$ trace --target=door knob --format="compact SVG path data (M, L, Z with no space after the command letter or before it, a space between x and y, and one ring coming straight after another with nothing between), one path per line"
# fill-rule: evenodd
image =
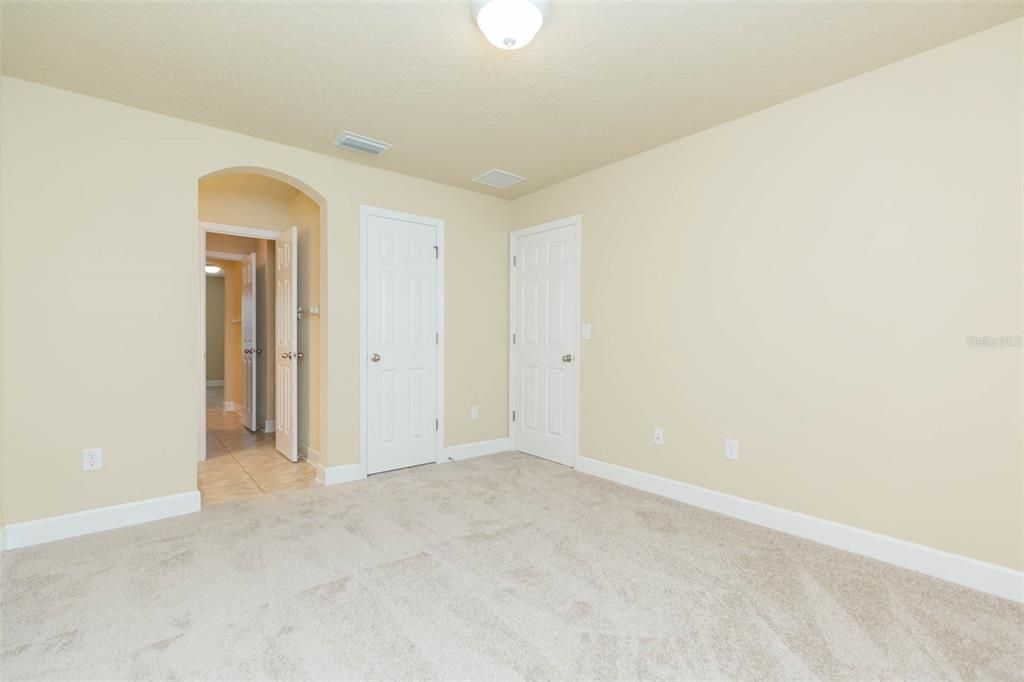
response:
M304 356L302 352L299 352L292 355L298 359L302 359Z
M570 354L566 354L562 356L562 361L565 363L571 363L573 358L574 357Z
M290 354L288 353L282 353L281 356L283 359L287 359L290 358Z
M375 363L380 361L381 357L378 353L374 353L370 356L370 360Z

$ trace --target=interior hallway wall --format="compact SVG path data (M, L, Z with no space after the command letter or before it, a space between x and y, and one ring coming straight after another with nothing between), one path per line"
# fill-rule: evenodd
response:
M242 278L241 263L236 261L223 261L211 260L211 262L221 266L224 270L224 313L223 317L224 395L225 404L230 403L235 406L241 405L243 398L243 343L241 325L242 304L241 299Z
M206 276L206 378L208 382L218 380L223 382L224 378L225 324L225 281L223 276Z
M513 224L517 228L582 213L582 320L593 324L593 339L582 343L581 450L585 456L892 536L1015 569L1024 569L1024 446L1022 442L1022 348L972 345L971 337L1022 335L1022 21L1018 20L596 170L514 201ZM740 439L740 461L724 459L724 438ZM653 427L664 426L665 446L652 445Z

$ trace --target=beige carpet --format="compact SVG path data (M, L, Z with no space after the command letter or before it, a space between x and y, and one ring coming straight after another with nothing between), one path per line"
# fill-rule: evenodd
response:
M1024 607L952 585L595 479L526 455L506 454L451 464L426 466L331 488L314 488L217 506L194 515L2 554L0 678L158 679L439 678L457 679L652 678L813 678L1020 679L1024 665Z

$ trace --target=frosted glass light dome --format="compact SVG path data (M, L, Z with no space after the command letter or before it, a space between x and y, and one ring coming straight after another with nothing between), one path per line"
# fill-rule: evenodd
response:
M519 49L530 43L542 27L548 6L548 0L473 0L472 5L473 13L479 27L489 42L501 49L510 50Z

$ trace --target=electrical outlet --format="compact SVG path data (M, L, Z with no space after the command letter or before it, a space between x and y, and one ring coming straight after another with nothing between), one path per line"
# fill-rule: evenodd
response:
M91 471L101 469L103 465L101 448L92 448L83 450L82 455L82 467L83 471Z
M655 427L653 434L653 443L660 446L664 444L664 433L663 428L659 427Z
M739 460L739 443L737 439L725 439L725 458L731 460Z
M479 406L473 405L475 406L471 406L470 413L471 420L472 419L478 419L479 417Z

